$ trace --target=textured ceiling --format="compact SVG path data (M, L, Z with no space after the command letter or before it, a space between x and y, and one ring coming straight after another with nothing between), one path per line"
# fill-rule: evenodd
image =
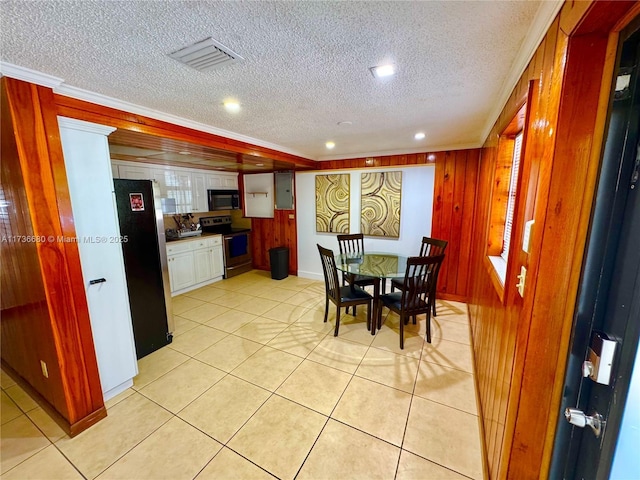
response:
M313 159L337 158L480 146L502 103L518 57L532 53L521 50L545 2L527 1L413 1L363 2L251 1L40 1L0 1L1 61L62 78L66 84L246 137L280 150ZM210 36L240 55L244 61L201 73L177 62L167 54ZM398 74L390 79L375 79L368 68L387 62L397 64ZM221 106L225 99L238 100L242 110L233 116ZM427 138L417 142L412 136L422 130ZM325 141L335 141L335 150L327 151Z

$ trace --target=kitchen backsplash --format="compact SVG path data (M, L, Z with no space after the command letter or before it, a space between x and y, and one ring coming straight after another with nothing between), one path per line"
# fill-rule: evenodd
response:
M223 215L231 215L232 219L232 226L239 228L251 228L251 219L243 217L243 213L242 210L232 210L230 211L203 212L193 213L193 222L197 224L200 217L216 216ZM178 228L174 219L174 215L164 215L163 218L165 229L170 228L176 229Z

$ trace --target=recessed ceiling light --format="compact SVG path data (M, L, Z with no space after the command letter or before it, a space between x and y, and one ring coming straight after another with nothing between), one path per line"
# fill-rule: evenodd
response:
M427 157L429 161L435 161L436 159L436 155L434 154L429 154L428 157Z
M231 113L235 113L239 112L240 108L240 104L234 101L224 101L224 106L227 111Z
M258 167L262 167L265 165L262 163L257 163L256 166Z
M183 151L177 152L181 155L190 155L190 152L185 150L186 151Z
M348 126L352 125L353 122L351 121L342 121L337 123L338 126Z
M391 64L383 65L373 67L369 67L371 72L374 77L379 78L391 76L396 73L396 69L395 65Z
M421 132L419 132L415 134L414 137L416 140L421 140L425 138L425 133Z
M327 149L333 149L335 147L335 143L331 141L327 142L326 141L326 145L325 143Z

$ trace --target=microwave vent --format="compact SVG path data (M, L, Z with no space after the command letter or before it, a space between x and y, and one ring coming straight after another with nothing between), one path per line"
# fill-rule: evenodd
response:
M211 38L206 39L169 54L170 57L195 69L201 71L208 71L229 64L244 60L241 56Z

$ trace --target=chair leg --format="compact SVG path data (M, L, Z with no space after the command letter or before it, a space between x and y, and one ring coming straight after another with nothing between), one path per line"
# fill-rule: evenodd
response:
M412 319L413 320L413 324L416 325L417 321L417 315L414 315Z
M336 323L335 327L334 336L337 337L338 335L339 326L340 318L340 307L337 307L336 318Z
M436 294L435 287L432 292L431 298L432 308L432 313L435 318L436 314Z
M426 337L427 343L431 343L431 321L430 323L431 317L431 309L427 309L426 316Z
M326 324L328 316L329 300L328 296L327 295L325 302L325 308L324 321Z
M400 321L400 348L403 349L404 347L404 326L405 320L403 316L401 316Z
M367 330L371 331L372 312L373 303L372 301L368 304L367 315Z

